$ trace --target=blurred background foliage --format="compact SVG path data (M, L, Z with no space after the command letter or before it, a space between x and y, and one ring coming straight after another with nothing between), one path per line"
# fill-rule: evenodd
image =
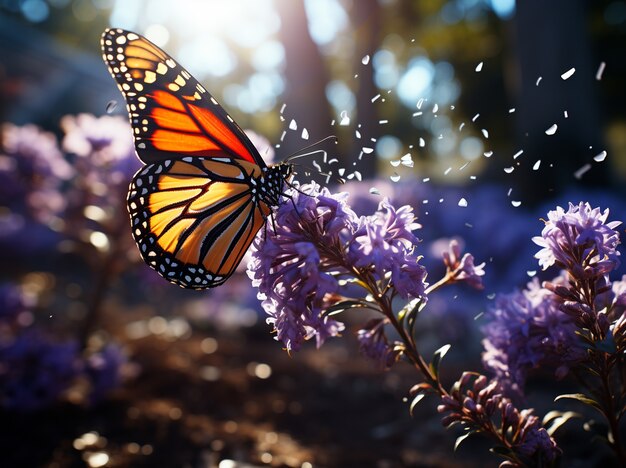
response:
M287 363L267 332L255 294L243 269L224 286L205 293L184 291L167 284L140 261L130 235L125 204L127 184L138 165L132 149L123 101L100 56L100 34L108 26L130 29L148 37L188 69L224 105L243 128L253 129L275 145L277 160L327 135L337 135L339 144L324 146L339 162L321 167L349 180L343 187L359 215L372 213L383 195L413 207L423 227L421 248L434 281L441 269L440 256L450 237L461 237L478 262L487 261L486 292L457 302L458 289L430 299L431 315L425 316L419 333L426 349L440 347L442 338L455 343L457 366L479 366L480 340L476 317L497 292L506 292L537 273L531 237L541 230L539 218L555 205L583 200L612 209L612 219L623 217L626 170L626 0L228 0L0 0L0 123L4 123L0 161L0 405L25 410L46 408L62 394L65 402L90 407L123 380L143 375L143 384L117 397L137 410L134 422L115 423L74 412L70 419L77 426L53 437L37 462L55 460L62 465L75 457L52 447L62 437L80 437L79 430L115 431L118 423L136 429L131 449L128 436L117 436L127 458L152 455L152 449L135 443L158 414L166 412L172 425L182 420L196 428L182 436L168 425L195 459L201 422L187 420L187 411L208 412L226 425L215 431L210 453L240 453L227 422L289 416L291 429L303 440L297 460L313 459L316 431L306 431L298 421L302 412L315 419L315 394L304 397L296 382L319 383L316 377L302 380L297 370L298 363L323 380L323 391L344 401L355 397L336 377L340 366L356 366L349 378L363 399L396 401L409 388L403 380L385 376L380 392L358 380L365 371L346 357L356 352L355 338L347 331L350 352L337 346L322 357L298 357ZM384 455L413 461L415 447L431 450L432 444L409 431L403 435L407 453ZM277 365L285 376L275 382L278 396L265 386L260 399L248 401L248 390L263 384ZM357 427L370 427L356 403L345 408ZM347 467L352 462L318 448L317 455ZM204 392L217 392L223 399L207 410ZM180 381L191 387L183 399L172 383ZM413 424L402 419L402 409L393 416L404 430ZM376 433L362 434L363 440L388 440ZM333 433L345 448L356 441ZM46 424L38 434L42 441L50 437ZM271 368L258 368L260 354ZM171 454L170 467L182 461ZM15 457L29 455L26 445ZM305 406L284 403L291 398ZM167 359L154 358L167 350Z

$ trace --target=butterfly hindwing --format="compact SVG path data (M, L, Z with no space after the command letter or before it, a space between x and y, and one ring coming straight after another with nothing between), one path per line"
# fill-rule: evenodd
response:
M242 130L219 104L193 76L161 49L140 35L120 29L107 29L103 34L101 42L104 59L125 98L134 135L136 151L141 160L146 164L188 156L225 157L253 163L262 168L266 166L258 152Z
M169 281L186 288L202 289L220 285L233 273L270 211L270 207L262 201L256 202L256 192L250 177L259 177L260 170L254 164L226 158L186 157L178 160L167 160L146 166L136 174L130 188L128 200L133 236L146 263Z

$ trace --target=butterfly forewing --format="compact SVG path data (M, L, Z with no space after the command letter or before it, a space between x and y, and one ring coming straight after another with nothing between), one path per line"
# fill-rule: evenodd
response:
M255 236L281 195L287 166L281 165L268 168L246 135L217 102L189 73L158 47L137 34L119 29L109 29L102 36L102 47L104 59L126 100L138 156L146 164L134 177L129 189L128 202L133 236L146 263L171 282L187 288L201 289L219 286L234 272Z
M166 53L142 36L122 29L109 29L104 32L101 42L104 59L125 98L133 130L137 154L144 163L149 164L160 160L173 159L188 155L211 157L229 157L254 163L261 167L267 167L258 152L242 130L219 104L193 76Z

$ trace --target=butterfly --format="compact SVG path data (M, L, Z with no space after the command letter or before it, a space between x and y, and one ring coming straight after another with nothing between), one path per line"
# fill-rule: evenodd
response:
M104 60L126 101L137 155L145 165L133 176L127 199L133 237L145 262L167 280L184 288L205 289L223 284L233 273L274 207L278 206L286 184L293 175L293 166L287 162L268 166L240 127L195 78L155 44L138 34L120 29L108 29L102 35L101 44Z

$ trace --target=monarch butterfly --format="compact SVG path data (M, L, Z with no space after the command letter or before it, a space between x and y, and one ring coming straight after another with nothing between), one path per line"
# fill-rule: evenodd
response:
M184 288L203 289L221 285L232 275L259 230L274 207L278 205L285 185L292 177L293 165L286 163L267 166L252 143L230 116L194 77L157 46L138 34L120 29L106 29L101 38L103 58L126 100L137 155L145 165L133 176L127 199L133 237L145 262L167 280Z

